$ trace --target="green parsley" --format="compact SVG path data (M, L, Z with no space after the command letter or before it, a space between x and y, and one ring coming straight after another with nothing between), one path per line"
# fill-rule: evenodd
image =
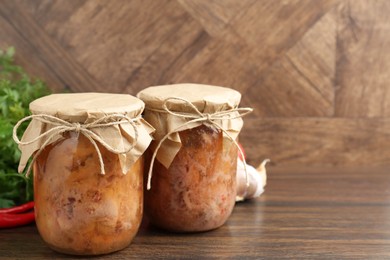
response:
M27 178L22 174L18 174L17 171L20 155L20 151L17 146L12 137L13 126L23 117L30 115L29 108L29 103L34 100L42 96L49 94L50 92L44 82L38 79L31 79L21 67L14 64L14 48L10 47L6 51L0 50L0 155L0 208L5 208L24 203L33 199L33 193L32 178ZM28 124L24 124L20 128L19 134L24 132Z

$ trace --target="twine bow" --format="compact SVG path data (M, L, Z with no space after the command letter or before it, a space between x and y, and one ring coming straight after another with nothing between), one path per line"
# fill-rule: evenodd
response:
M156 158L158 151L163 143L170 135L179 131L184 128L188 125L193 123L200 122L214 126L222 131L237 148L243 159L244 164L244 168L246 176L246 188L249 184L245 158L242 150L236 141L222 126L218 124L215 120L230 120L240 118L252 112L254 110L251 108L235 108L228 110L216 112L211 114L209 113L203 113L198 110L196 106L189 101L185 99L177 97L170 97L172 98L167 98L163 104L163 110L159 110L151 109L153 111L161 112L165 112L174 116L190 119L190 120L180 126L169 132L160 140L153 153L148 173L147 190L150 190L151 186L151 178L152 180L154 162ZM183 102L189 106L195 113L176 112L169 109L167 106L169 100L178 100Z
M45 147L50 144L53 138L65 132L74 131L83 135L91 142L95 149L99 159L101 171L99 172L103 175L105 174L104 163L100 150L97 144L97 141L109 151L116 154L124 154L130 152L134 147L137 142L138 136L138 132L137 127L134 122L138 120L139 117L131 119L121 114L113 114L107 115L87 124L81 124L77 122L71 123L54 116L43 114L36 115L31 115L24 118L17 122L13 129L13 138L16 143L21 146L28 145L47 137L45 141L34 155L32 160L27 169L26 176L30 174L32 166ZM91 130L95 128L100 128L123 124L128 123L133 127L135 135L133 143L127 149L121 150L115 148L111 146L98 135ZM21 141L17 135L17 131L21 124L32 119L48 124L53 125L54 127L31 140L27 141Z

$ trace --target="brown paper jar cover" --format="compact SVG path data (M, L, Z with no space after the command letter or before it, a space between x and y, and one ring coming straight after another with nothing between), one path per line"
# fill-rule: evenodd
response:
M241 94L237 91L229 88L223 87L199 84L186 83L184 84L179 84L156 86L149 87L139 92L136 96L146 103L144 117L156 130L153 136L155 140L161 140L163 136L191 120L191 119L183 117L178 117L164 112L163 109L164 102L169 98L176 97L182 98L190 102L202 113L212 114L218 112L237 108L241 99ZM182 145L178 131L170 135L166 141L162 145L157 154L157 160L168 168ZM235 139L236 139L243 125L243 119L240 117L228 120L216 120L216 122L230 134ZM187 103L173 99L168 102L169 109L173 111L194 114L193 109ZM197 122L180 129L181 130L194 128L203 124L202 122ZM232 112L232 116L240 114L237 112ZM229 141L225 134L223 134L225 141ZM151 149L154 149L155 145L153 143Z
M144 117L156 130L154 138L146 157L155 152L157 146L157 161L150 163L153 167L150 190L145 190L145 212L152 224L167 230L177 232L195 232L211 230L219 227L225 223L232 211L235 203L236 189L237 147L233 140L236 139L243 125L243 121L237 109L241 97L240 93L234 90L222 87L196 84L177 84L151 87L141 91L137 96L144 101L146 105ZM224 118L215 117L216 113L227 111ZM222 127L228 134L221 130ZM203 119L196 121L198 117ZM168 133L170 138L166 138Z
M94 93L82 93L78 94L55 94L38 99L29 105L34 116L21 141L32 140L41 134L50 133L29 145L21 146L25 161L34 152L34 193L36 224L43 240L53 249L63 253L79 255L96 255L110 253L127 247L137 233L143 214L143 173L144 165L143 154L151 140L150 134L154 129L140 117L145 104L140 100L129 95ZM125 154L114 153L104 146L102 142L113 149L121 150L135 142L134 148ZM105 174L101 175L101 165L97 155L98 149L103 159ZM79 130L102 118L106 119L86 130ZM97 148L92 143L86 135L90 135L97 142ZM130 117L132 124L124 120L122 116ZM41 145L48 139L48 144L41 149ZM54 123L61 118L60 125ZM120 124L116 124L120 120Z
M48 115L57 117L71 123L87 124L107 115L120 114L126 116L131 119L138 118L134 123L137 129L137 140L133 149L128 154L118 154L124 174L129 168L144 152L148 146L151 140L150 134L155 130L140 116L144 109L144 103L139 99L130 95L122 94L96 93L68 93L66 94L53 94L38 99L30 103L30 110L33 115ZM122 149L134 142L135 134L133 127L128 124L119 124L114 126L90 129L112 148ZM31 140L55 127L54 125L48 124L37 119L33 119L24 133L21 141ZM26 165L28 160L42 145L46 141L48 137L43 137L32 143L27 145L19 146L22 154L19 166L19 172L22 172ZM53 136L49 143L54 143L63 136L59 133Z

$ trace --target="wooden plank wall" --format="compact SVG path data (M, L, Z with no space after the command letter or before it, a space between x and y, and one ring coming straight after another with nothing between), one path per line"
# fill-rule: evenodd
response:
M0 5L0 47L15 46L17 51L16 60L32 74L42 78L57 92L67 88L74 92L89 91L127 93L134 94L146 86L171 83L190 82L220 85L235 88L243 94L242 105L255 108L255 112L246 118L241 140L246 148L250 162L255 163L269 156L275 165L373 165L390 163L390 18L390 1L386 0L144 0L38 0L1 0Z

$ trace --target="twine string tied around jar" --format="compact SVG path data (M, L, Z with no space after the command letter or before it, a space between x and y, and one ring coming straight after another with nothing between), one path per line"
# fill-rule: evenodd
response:
M100 172L103 176L105 174L104 163L102 155L97 143L99 143L109 151L115 154L125 154L129 152L134 148L138 138L138 131L135 122L141 117L131 118L121 114L110 114L102 117L92 122L84 124L80 124L79 122L72 123L54 116L45 114L38 114L36 115L31 115L19 120L13 129L13 140L20 146L28 145L40 140L47 138L36 152L26 171L26 176L29 176L32 166L45 147L50 144L53 138L70 131L74 131L83 135L89 140L94 147L98 156L100 167ZM103 128L123 124L128 123L134 128L134 139L132 143L128 148L121 150L111 146L98 135L91 130L95 128ZM49 124L55 126L33 139L28 141L23 141L18 138L17 131L21 124L30 120L37 120L43 123Z
M197 122L201 122L213 126L222 131L231 142L237 147L240 154L242 158L244 164L244 168L246 176L246 187L249 188L249 182L246 164L243 151L235 139L230 135L226 129L216 122L216 120L231 120L235 119L240 118L252 112L254 110L251 108L233 108L228 110L215 112L216 113L204 113L200 112L198 108L193 104L189 101L183 98L175 97L170 97L165 100L163 104L163 110L159 109L150 109L148 110L159 112L167 113L171 115L183 118L189 119L189 120L173 130L167 133L158 143L152 155L149 168L148 175L147 186L147 190L151 190L151 181L153 173L153 168L156 157L159 149L164 142L171 134L184 130L186 126ZM191 108L194 113L189 113L172 111L167 105L170 100L175 100L183 102Z

